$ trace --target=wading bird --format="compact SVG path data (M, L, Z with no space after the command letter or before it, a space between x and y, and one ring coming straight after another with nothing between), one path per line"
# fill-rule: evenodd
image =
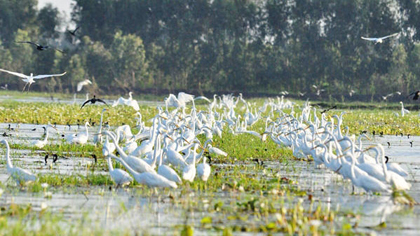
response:
M35 146L39 148L43 148L47 143L48 137L49 135L48 128L52 128L56 130L57 132L57 129L53 127L53 126L49 124L45 129L46 129L46 131L45 138L42 140L35 140L30 144L33 146Z
M8 143L7 140L1 140L0 143L3 143L6 147L6 159L7 171L11 176L17 183L19 185L23 185L27 183L32 182L36 180L36 175L33 174L27 170L23 169L19 167L14 167L10 159L10 148Z
M107 159L109 171L109 173L114 182L117 184L117 188L120 186L124 187L126 185L130 184L131 181L133 181L133 178L125 171L121 169L116 168L115 170L112 165L111 156L108 156Z
M26 83L22 91L24 91L27 85L29 84L28 89L29 92L30 85L36 81L33 79L40 79L57 76L62 76L66 74L66 72L65 72L61 74L42 75L39 75L33 76L33 74L32 72L29 76L21 73L9 71L8 70L0 69L0 71L2 71L16 76L21 77L24 82L26 82Z
M383 43L383 40L391 37L395 37L395 36L399 35L399 33L396 33L386 36L378 38L373 38L361 37L362 39L370 41L375 42L375 44L379 43Z

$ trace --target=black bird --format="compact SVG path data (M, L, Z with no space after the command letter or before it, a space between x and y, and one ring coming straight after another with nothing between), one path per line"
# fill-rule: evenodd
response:
M57 154L53 154L53 163L57 163L56 162L58 159L58 155ZM45 161L45 165L47 165L47 160L49 156L47 153L44 159Z
M92 99L85 101L81 107L81 110L87 103L91 102L89 103L94 104L97 102L101 102L105 104L106 105L108 105L106 102L100 99L97 99L95 94Z
M91 157L94 158L95 164L97 163L97 156L94 154L92 154Z
M390 142L387 142L388 146L389 149L391 145Z
M388 163L389 157L387 156L385 156L385 160L386 158L385 163Z
M33 128L32 131L36 131L36 128Z
M410 134L408 134L407 136L408 140L410 138Z
M329 111L330 110L337 108L337 106L333 106L333 107L328 108L322 111L321 114L322 114Z
M264 165L264 162L258 158L254 158L253 161L257 163L257 165L262 166Z
M52 48L62 53L65 53L62 50L48 46L44 46L33 42L27 41L23 41L19 42L15 42L18 43L26 43L30 44L35 45L37 50L42 51Z
M410 143L411 147L413 147L413 141L408 142Z
M411 97L412 100L418 100L418 99L420 95L420 90L413 92L407 96L407 98Z
M76 36L75 33L80 27L79 25L78 27L75 28L77 29L72 30L74 31L68 30L68 31L71 35Z

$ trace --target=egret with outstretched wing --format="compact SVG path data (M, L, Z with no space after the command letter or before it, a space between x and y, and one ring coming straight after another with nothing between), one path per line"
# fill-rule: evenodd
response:
M401 33L396 33L386 36L378 38L373 38L361 37L362 39L370 41L375 42L375 44L379 43L383 43L383 40L391 37L394 37L400 34Z
M21 73L9 71L8 70L0 69L0 71L2 71L16 76L21 77L24 82L26 82L26 83L22 91L24 91L27 85L29 84L28 89L29 92L30 85L36 81L33 79L40 79L57 76L62 76L66 74L66 72L65 72L61 74L40 75L33 76L33 74L32 72L29 76Z

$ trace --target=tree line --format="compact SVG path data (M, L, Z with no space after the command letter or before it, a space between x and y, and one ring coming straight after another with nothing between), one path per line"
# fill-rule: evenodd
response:
M354 1L300 0L185 0L181 1L163 0L74 0L70 23L66 22L57 9L50 4L37 11L37 0L0 0L0 68L29 74L58 73L67 72L65 77L42 80L33 85L32 89L42 91L74 93L78 82L90 78L94 83L89 90L110 93L120 93L124 91L158 92L186 91L198 94L221 92L232 92L277 94L281 91L287 91L291 94L318 94L325 97L329 95L349 97L350 93L366 98L398 91L407 94L420 86L419 76L420 46L417 42L420 36L420 2L412 0L358 0ZM15 43L21 41L32 41L62 49L64 53L53 50L38 51L30 44ZM0 83L8 83L10 89L23 86L19 80L6 74L0 74ZM392 34L401 33L396 37L390 38L381 43L367 42L360 37L378 37ZM74 36L61 29L73 30L79 27Z

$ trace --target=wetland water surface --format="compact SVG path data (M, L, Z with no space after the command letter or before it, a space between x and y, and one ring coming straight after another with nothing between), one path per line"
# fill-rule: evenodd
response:
M33 211L38 212L46 210L52 214L62 216L64 226L73 222L84 222L87 226L101 230L113 230L132 233L141 232L163 235L179 234L187 224L194 228L194 235L221 234L224 229L229 227L235 229L235 234L255 234L247 231L264 233L270 231L271 223L282 225L282 217L291 218L298 213L309 215L309 221L305 222L297 217L296 224L303 228L309 233L312 227L319 227L328 233L345 232L349 230L358 233L376 232L382 235L417 235L420 230L420 205L409 206L393 203L390 194L374 195L359 194L362 190L356 188L356 194L352 194L352 184L335 173L323 168L315 168L312 162L292 160L285 162L267 161L261 166L252 160L238 161L229 164L216 162L212 164L212 175L224 175L219 182L213 183L214 187L206 189L204 183L197 187L184 183L175 190L154 190L138 185L122 189L114 189L112 182L92 186L82 181L76 184L51 186L34 192L30 185L22 189L17 187L6 172L4 155L5 149L1 148L0 180L3 184L3 193L0 198L2 207L7 208L14 204L24 206L30 204ZM25 168L39 175L74 176L81 179L96 176L108 176L105 160L100 158L97 164L86 149L62 151L57 163L51 164L52 158L45 164L44 157L48 151L12 147L11 154L14 165ZM391 162L399 163L409 174L408 181L413 185L407 193L418 202L420 201L420 159L420 137L394 136L376 136L374 140L366 142L364 146L376 143L382 143ZM4 137L12 145L26 146L32 141L40 138L44 132L42 125L28 124L9 124L0 124L0 132L11 136ZM57 146L63 143L61 134L82 131L84 127L57 125L58 132L50 130L50 145ZM250 178L267 185L273 183L272 187L265 189L260 186L247 185L241 181ZM320 214L325 214L325 219L319 221L314 215L318 207L322 209ZM98 127L90 127L89 131L92 135ZM287 229L280 231L287 233Z

